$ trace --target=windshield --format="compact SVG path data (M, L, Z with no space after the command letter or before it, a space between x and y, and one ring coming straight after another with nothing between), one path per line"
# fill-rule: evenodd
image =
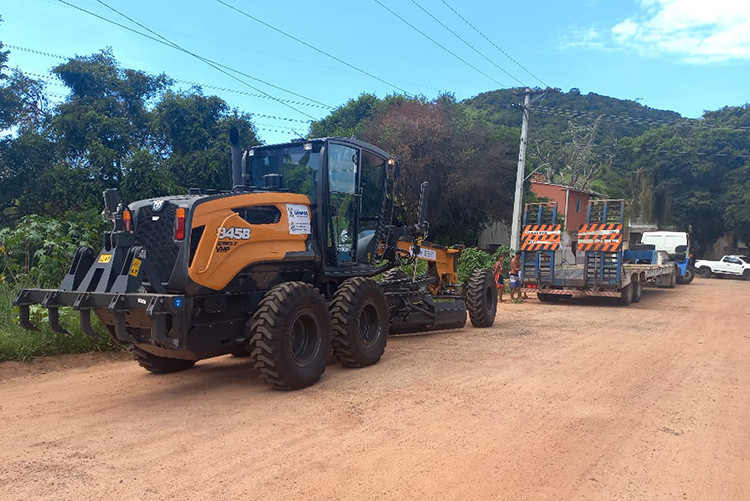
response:
M319 168L320 152L319 145L309 143L305 144L280 146L275 148L252 150L253 154L250 158L250 170L254 187L264 187L263 176L267 174L282 174L282 188L291 192L308 195L314 204L316 202L317 180L317 173Z

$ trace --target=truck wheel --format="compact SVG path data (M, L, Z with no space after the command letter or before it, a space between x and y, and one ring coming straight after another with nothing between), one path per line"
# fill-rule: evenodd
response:
M377 363L384 352L387 341L389 312L386 297L377 283L372 279L361 277L347 279L336 291L330 308L333 352L343 366L355 368L368 366Z
M394 268L387 271L382 275L381 281L385 283L397 281L408 278L408 275L400 268Z
M632 296L632 292L633 284L631 283L625 287L621 289L621 295L618 302L621 306L628 306L631 304Z
M710 268L706 266L704 266L700 268L698 272L700 277L703 278L710 278L710 277L712 273Z
M472 274L468 283L466 295L467 300L466 303L472 325L476 327L488 327L493 325L497 310L497 288L492 271L488 269L477 269Z
M742 275L743 279L748 280L750 281L750 270L745 270Z
M191 360L180 359L161 357L154 355L134 347L130 349L134 360L136 360L141 367L152 373L161 374L176 372L192 368L195 364L195 361Z
M246 345L255 368L260 374L260 378L277 389L292 390L303 388L317 382L324 371L331 348L330 320L326 304L321 294L311 285L301 282L285 282L269 290L259 304L257 310L247 325L248 339Z
M677 278L677 283L682 285L689 284L694 280L695 276L695 270L691 265L686 266L685 275L679 274Z
M632 297L631 299L632 303L637 303L641 301L643 290L643 283L639 280L635 280L637 281L631 282L632 286Z

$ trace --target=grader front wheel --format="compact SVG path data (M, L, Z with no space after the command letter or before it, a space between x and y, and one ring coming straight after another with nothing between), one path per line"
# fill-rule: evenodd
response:
M487 269L478 269L473 272L467 285L466 298L467 307L472 325L476 327L488 327L494 324L497 308L497 287L491 270Z

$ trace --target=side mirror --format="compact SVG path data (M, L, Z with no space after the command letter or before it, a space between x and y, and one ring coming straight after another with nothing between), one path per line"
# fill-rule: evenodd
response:
M107 189L103 192L105 211L111 214L115 214L118 210L120 203L120 197L117 188L110 188L112 189Z
M387 162L387 176L390 181L394 181L399 178L400 172L400 165L394 158L390 158Z
M429 182L426 181L421 184L420 190L420 194L418 210L418 224L422 225L422 224L426 223L427 200L428 198Z

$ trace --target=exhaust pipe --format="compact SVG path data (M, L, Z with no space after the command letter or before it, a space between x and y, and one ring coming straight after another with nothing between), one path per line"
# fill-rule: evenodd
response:
M244 178L242 170L242 157L240 143L239 132L237 128L233 126L230 128L229 135L231 148L230 149L230 159L229 163L232 186L232 191L242 191L244 188Z

